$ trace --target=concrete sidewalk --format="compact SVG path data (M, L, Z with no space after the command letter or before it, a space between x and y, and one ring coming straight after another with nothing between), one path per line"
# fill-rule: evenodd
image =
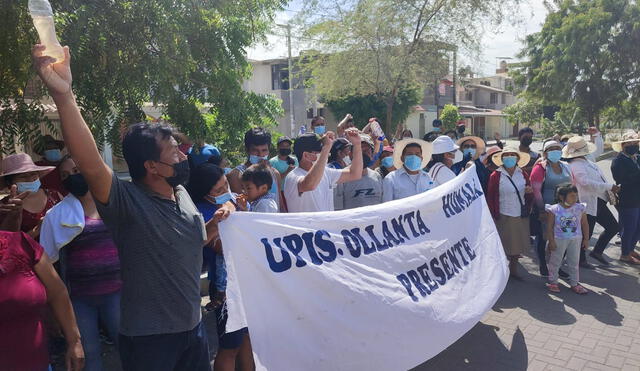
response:
M568 284L564 283L559 294L549 293L544 284L544 279L539 276L537 263L529 256L521 260L526 273L523 281L510 281L501 297L484 319L458 341L434 358L414 369L415 371L438 370L619 370L640 370L640 308L639 269L613 260L611 267L599 267L595 270L582 270L580 279L590 294L581 296L570 291ZM612 245L607 250L608 255L618 258L620 246Z

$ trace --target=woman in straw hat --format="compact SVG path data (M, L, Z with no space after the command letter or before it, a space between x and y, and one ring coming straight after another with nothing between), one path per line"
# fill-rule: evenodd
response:
M619 192L619 187L607 181L603 173L595 163L587 157L598 150L596 144L587 141L581 136L574 136L569 139L562 152L562 156L569 164L571 171L573 184L577 186L580 202L587 204L586 212L589 224L589 237L591 238L596 222L605 229L600 235L590 256L604 265L610 264L603 258L603 252L612 238L619 232L619 225L607 205L607 201L612 201L609 192L615 193ZM589 269L593 269L592 265L587 262L585 250L581 250L580 267Z
M24 232L28 233L33 239L38 239L40 226L46 212L62 199L62 195L55 191L42 188L40 178L51 172L56 167L50 166L37 166L28 154L21 153L7 156L2 160L2 171L1 176L10 189L10 195L0 201L3 205L0 217L0 229L13 230L16 225Z
M621 248L622 250L620 260L632 264L640 264L640 255L635 251L635 247L640 238L640 158L639 151L640 135L632 130L624 134L621 141L613 143L612 148L619 153L612 163L611 168L614 179L620 186L618 209L621 228L622 244Z
M529 244L529 215L533 199L532 189L529 182L529 175L521 169L529 163L531 157L526 153L521 152L515 148L505 148L499 153L494 154L492 160L499 168L491 174L488 186L487 200L506 254L509 260L509 268L512 277L519 278L517 271L517 263L519 258Z
M538 220L533 221L536 236L537 254L541 276L548 276L549 274L547 267L545 250L546 250L545 230L547 223L547 215L545 209L545 204L552 205L556 204L556 188L562 184L571 183L571 172L568 163L561 161L562 153L562 145L558 142L554 140L549 140L544 142L542 155L543 159L534 165L530 178L535 202L532 217L536 216Z

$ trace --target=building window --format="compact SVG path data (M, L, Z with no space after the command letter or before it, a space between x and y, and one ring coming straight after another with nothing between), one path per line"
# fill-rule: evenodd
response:
M497 104L498 102L498 94L496 93L491 93L490 96L490 104Z
M506 99L507 101L506 94L507 93L502 93L501 99L501 103L504 104L506 104Z
M318 108L317 111L317 116L321 116L324 117L324 108Z
M473 93L472 91L468 91L467 93L466 91L466 101L473 101Z
M307 111L307 119L312 119L313 117L313 108L309 108Z
M288 71L288 66L285 64L275 64L271 66L272 86L272 90L289 90Z

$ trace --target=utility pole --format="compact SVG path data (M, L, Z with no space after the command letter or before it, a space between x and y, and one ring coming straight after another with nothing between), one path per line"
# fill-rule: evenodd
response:
M457 46L456 46L453 53L453 105L457 107Z
M291 35L291 24L282 25L284 24L275 24L278 26L286 29L286 34L288 53L288 82L289 112L289 116L291 136L292 138L296 136L295 125L295 119L293 97L293 76L292 72L293 66L292 56Z
M289 82L288 87L289 100L290 122L291 136L292 138L296 136L295 127L295 119L293 97L293 83L292 70L293 66L292 59L291 34L291 25L287 23L286 27L287 31L287 37L288 59L288 78Z

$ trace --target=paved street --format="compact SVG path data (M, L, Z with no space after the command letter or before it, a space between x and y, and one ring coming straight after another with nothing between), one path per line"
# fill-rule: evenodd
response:
M584 296L573 294L565 283L560 294L550 294L544 285L544 280L539 276L533 250L522 261L523 281L510 281L502 296L484 319L462 338L436 357L414 369L416 371L475 370L640 370L640 269L620 264L617 260L620 250L619 246L611 244L606 251L612 263L610 267L581 271L581 282L591 292ZM106 354L107 370L120 370L113 349L109 347ZM215 345L215 319L211 313L205 317L213 349ZM598 163L609 178L610 159ZM596 237L600 230L596 227Z
M550 294L544 285L544 281L539 275L533 249L521 262L527 272L522 282L510 281L502 296L484 319L462 338L436 357L413 370L418 371L439 370L640 370L640 269L619 263L620 246L611 244L604 253L611 258L612 266L605 268L599 267L595 270L581 270L580 282L592 292L584 296L574 294L565 283L560 294ZM610 159L597 163L611 180ZM600 233L597 225L595 237ZM591 242L591 247L595 242L595 238Z

